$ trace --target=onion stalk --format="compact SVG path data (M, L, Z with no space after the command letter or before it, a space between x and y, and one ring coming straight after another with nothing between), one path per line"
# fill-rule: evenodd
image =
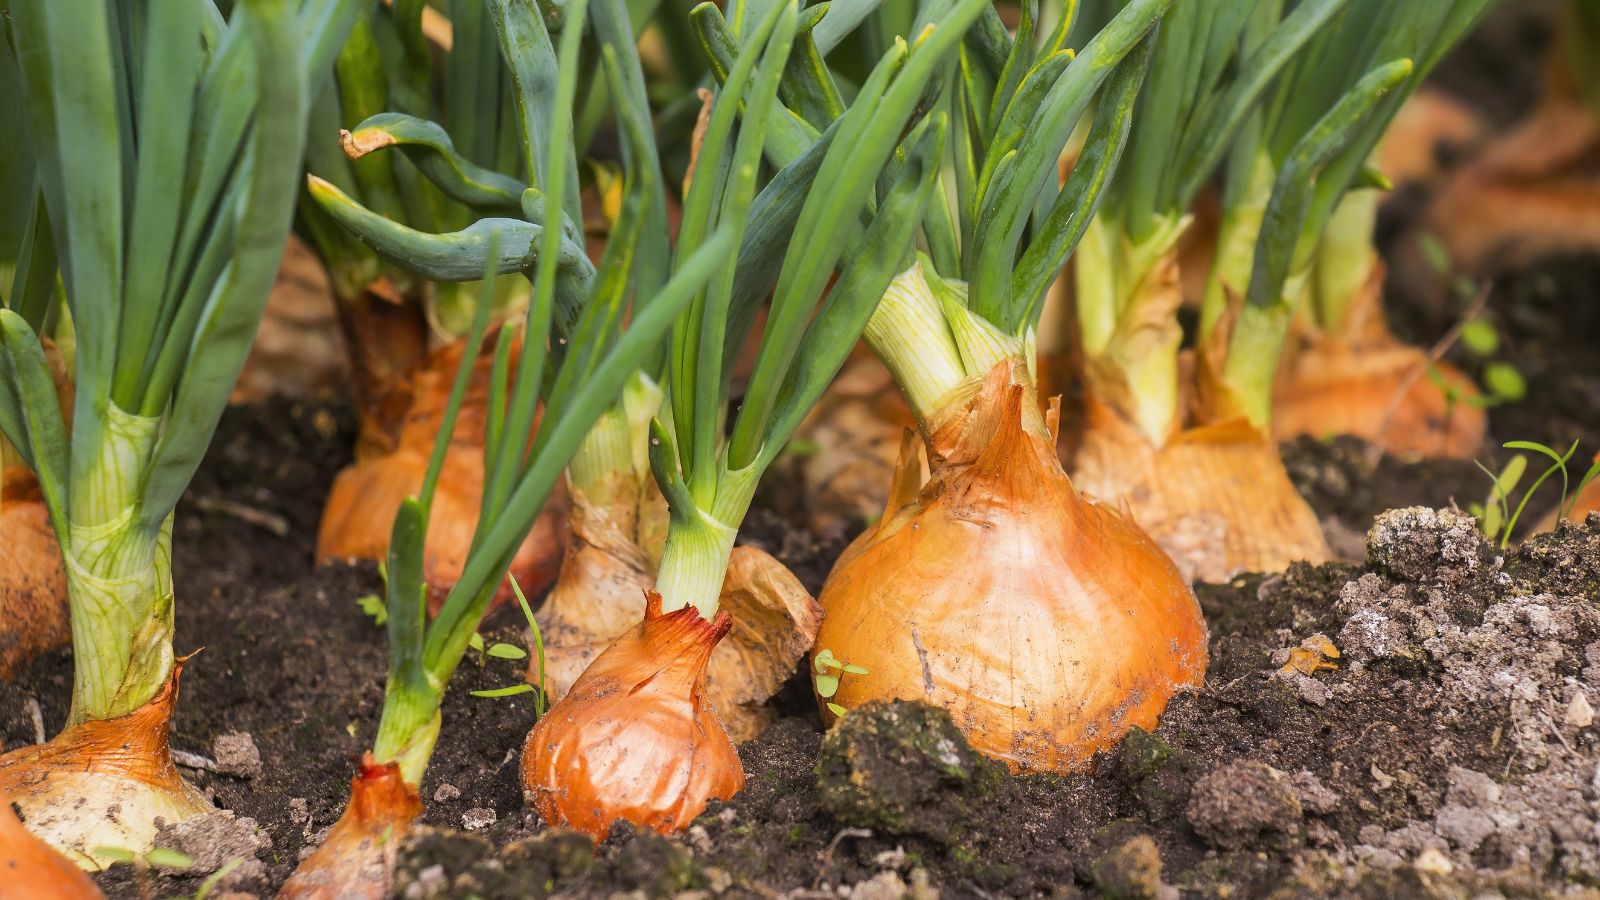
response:
M1200 684L1206 666L1206 632L1195 597L1172 563L1129 516L1082 496L1067 477L1054 450L1061 408L1037 397L1033 336L1048 287L1082 237L1121 161L1129 123L1167 2L1140 0L1125 7L1076 54L1065 49L1074 7L1036 42L1037 8L1027 3L1014 41L989 13L966 36L962 57L938 103L957 125L946 166L954 171L954 195L930 204L921 225L923 253L895 278L864 329L866 343L888 367L911 409L921 441L907 436L883 517L841 555L821 594L825 617L813 656L850 660L871 674L841 682L832 698L818 698L825 719L872 699L917 698L946 707L976 748L1018 770L1077 771L1134 725L1151 728L1172 695ZM1077 123L1098 98L1078 162L1058 192L1057 162ZM930 474L922 480L919 442Z
M1263 209L1263 218L1237 217L1228 222L1202 317L1201 346L1215 350L1202 361L1216 376L1206 405L1243 411L1255 425L1278 435L1350 433L1394 451L1470 459L1480 449L1487 419L1471 380L1447 365L1430 363L1425 350L1399 342L1387 329L1382 308L1384 269L1373 243L1377 193L1388 181L1364 166L1398 110L1441 56L1479 19L1493 0L1471 0L1416 6L1357 0L1285 76L1255 138L1235 144L1234 173L1252 172L1229 186L1230 207ZM1327 110L1296 144L1292 133L1312 121L1318 110ZM1381 98L1361 99L1374 87L1383 91ZM1282 356L1281 372L1264 371ZM1245 301L1230 310L1230 293ZM1289 319L1302 311L1298 328Z
M174 823L212 808L178 777L167 752L167 724L176 694L170 540L173 509L203 455L254 336L289 227L303 141L306 94L316 90L358 6L353 2L318 4L301 16L287 0L251 0L237 4L230 22L209 2L132 4L125 18L95 0L14 0L9 8L40 192L76 340L70 430L56 397L38 330L25 305L0 311L0 428L35 474L65 564L74 648L73 697L66 730L46 745L15 749L0 758L6 790L32 832L87 867L106 865L95 848L115 845L141 854L151 846L158 818Z
M598 267L589 262L579 243L581 235L562 212L570 184L561 175L573 161L572 112L588 3L578 0L565 8L557 46L532 2L499 3L492 7L515 72L539 77L517 80L522 163L541 185L521 192L521 218L486 219L448 235L421 233L379 216L324 182L310 181L319 203L382 255L428 276L458 281L481 277L480 297L419 494L400 505L388 549L389 668L383 712L369 758L353 785L352 799L324 845L301 863L280 897L383 897L389 894L395 848L420 810L417 790L440 735L443 694L518 550L573 454L628 382L639 359L653 348L735 245L727 231L711 234L646 303L634 303L630 327L620 329L629 291L640 275L635 253L655 171L643 164L644 112L622 116L623 137L633 149L626 171L627 191L643 200L626 211ZM518 332L502 327L493 342L483 440L483 499L464 568L431 623L425 614L423 569L429 524L447 455L445 446L460 416L478 346L485 337L497 274L520 271L533 286ZM614 93L623 79L614 53L607 51L603 68ZM523 348L513 367L511 349L519 339ZM529 439L541 403L544 421Z
M680 260L721 227L741 236L741 252L722 257L717 273L675 325L667 365L665 413L651 424L648 458L670 513L666 539L642 621L600 653L529 734L522 756L523 785L545 821L604 837L618 819L667 832L683 829L713 799L725 799L744 785L738 757L704 686L715 647L730 629L754 625L726 600L738 570L733 543L759 481L846 358L894 272L905 264L933 189L947 118L940 113L917 121L913 111L984 0L942 4L914 47L899 40L881 59L849 108L824 124L826 137L778 106L781 80L803 39L796 2L773 5L758 19L741 4L730 9L731 23L707 3L694 12L721 87L705 121L677 248ZM776 285L748 386L736 413L728 413L731 361L754 317L754 307L774 277ZM757 197L761 157L783 167ZM783 252L757 252L775 233L783 235ZM885 170L904 136L904 157ZM732 126L741 112L745 118L735 140Z

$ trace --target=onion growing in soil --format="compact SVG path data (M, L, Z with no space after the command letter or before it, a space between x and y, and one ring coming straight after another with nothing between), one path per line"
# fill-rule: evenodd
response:
M22 105L33 140L32 186L19 196L38 197L21 257L53 289L57 270L75 340L71 428L57 398L44 342L51 305L32 303L26 291L0 314L0 429L36 477L65 568L73 643L73 695L65 730L44 745L13 749L0 760L0 789L17 805L29 830L87 868L106 864L97 847L148 852L160 821L175 824L212 808L173 768L166 739L181 661L174 655L171 532L174 509L206 449L265 305L293 213L308 93L318 87L358 5L353 0L316 4L300 15L288 0L243 3L226 25L198 3L154 4L138 25L94 0L20 0L8 6L14 44L21 57Z
M652 422L648 447L652 472L671 513L644 620L601 652L532 731L524 749L523 786L547 824L578 828L600 839L621 819L669 833L682 828L715 799L726 799L743 784L743 771L704 683L716 644L731 629L767 630L761 619L733 602L740 581L756 581L739 562L733 544L762 473L770 466L841 365L900 262L909 255L915 224L923 217L938 169L933 163L944 140L945 116L912 117L923 91L984 5L982 0L964 0L931 27L914 49L899 41L864 83L854 104L838 113L831 142L813 144L786 126L793 123L776 99L797 34L797 3L775 4L745 38L736 59L712 59L723 86L705 118L676 253L691 253L713 232L743 240L740 253L724 256L703 300L680 316L667 357L665 391L671 399L671 426ZM730 387L725 374L774 275L777 283L744 399L725 429ZM708 46L740 47L720 12L705 4L694 15ZM905 135L905 158L864 227L866 196ZM782 167L757 198L755 189L762 156ZM782 237L770 256L760 248L777 234ZM735 138L734 121L746 116Z

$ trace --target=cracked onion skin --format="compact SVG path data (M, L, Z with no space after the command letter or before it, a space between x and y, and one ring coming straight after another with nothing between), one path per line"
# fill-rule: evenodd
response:
M29 831L85 869L102 869L116 860L95 855L98 848L112 847L143 854L153 846L159 818L171 825L216 809L181 777L172 760L168 737L183 659L178 661L166 686L145 705L124 716L103 720L91 720L69 727L47 743L22 747L0 756L0 793L9 797L21 812Z
M61 552L35 475L24 466L6 466L0 474L0 553L0 682L9 681L41 654L70 643L69 602Z
M844 678L832 701L849 709L876 699L917 699L944 707L976 748L1017 771L1076 772L1088 767L1095 753L1113 747L1132 726L1152 729L1173 694L1201 685L1207 664L1207 633L1196 598L1171 561L1131 519L1079 494L1062 469L1023 363L1007 359L928 424L931 479L916 491L912 462L902 462L892 513L854 542L837 563L821 594L824 616L816 647L870 673Z
M338 474L327 498L317 540L317 560L385 560L394 519L401 503L420 490L465 343L458 342L434 353L426 366L415 374L408 407L396 435L388 445L365 432L357 449L357 460ZM481 505L484 482L483 455L492 353L476 360L436 490L425 543L424 572L430 613L436 613L465 567ZM564 491L558 486L513 558L509 572L529 596L541 593L553 582L560 567L564 544ZM513 596L508 582L503 582L495 597L496 606Z
M1474 382L1446 361L1432 362L1424 350L1396 339L1385 323L1381 299L1385 276L1385 264L1375 259L1337 331L1301 333L1287 352L1273 392L1272 433L1280 441L1304 435L1319 439L1329 435L1352 434L1395 455L1413 454L1433 458L1470 459L1477 457L1487 430L1487 410L1464 400L1480 394ZM1453 402L1427 372L1431 364L1461 398Z
M396 763L376 763L370 752L364 755L359 773L352 778L350 801L322 845L302 861L277 895L282 900L382 900L390 896L399 846L412 823L424 810L418 791L404 780Z
M659 594L648 592L644 619L597 656L568 692L536 724L522 748L521 779L532 803L548 825L572 828L601 841L619 819L666 834L683 830L714 799L728 799L743 787L744 776L738 755L706 695L705 672L713 650L733 625L726 609L708 623L693 605L663 614Z
M57 898L61 900L90 900L104 897L92 880L67 857L28 832L13 810L9 799L0 792L0 900L37 900L41 898Z

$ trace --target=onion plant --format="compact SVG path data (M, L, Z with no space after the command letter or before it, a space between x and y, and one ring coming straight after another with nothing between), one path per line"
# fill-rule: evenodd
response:
M1478 21L1494 0L1464 0L1416 5L1355 0L1338 27L1328 30L1288 72L1248 138L1234 145L1218 268L1213 274L1202 316L1202 341L1227 330L1229 291L1245 298L1220 363L1217 403L1282 436L1351 433L1395 451L1470 458L1479 451L1487 425L1483 399L1468 377L1389 334L1382 308L1385 269L1374 246L1376 207L1385 178L1365 167L1397 110L1447 50ZM1359 89L1358 74L1404 58L1413 63L1374 110L1356 123L1337 122L1332 111L1316 128L1325 132L1323 143L1296 148L1287 136L1307 127L1316 109L1337 110L1340 91ZM1283 353L1293 311L1302 312L1273 401L1273 364Z
M969 26L987 6L984 0L929 3L927 24L911 45L899 40L883 55L852 101L819 135L778 104L785 85L795 88L794 52L810 43L793 0L765 8L733 6L730 25L710 3L696 7L694 20L703 33L728 37L711 57L721 84L704 123L674 259L679 267L717 230L728 229L740 240L740 251L720 257L716 272L675 325L666 370L664 415L650 424L650 467L671 511L665 545L642 621L601 652L529 735L522 757L523 785L546 821L604 836L619 818L662 831L682 829L714 798L727 798L744 784L737 755L704 690L707 662L733 622L722 600L735 538L760 480L845 359L894 274L910 261L914 234L925 215L946 137L946 115L917 116ZM736 411L729 412L731 362L773 277L775 285L751 376ZM762 157L784 165L757 195Z
M918 442L907 437L882 518L842 554L819 598L825 611L814 660L847 660L871 673L842 683L822 702L825 719L873 698L916 698L948 707L976 747L1018 769L1074 770L1134 725L1151 728L1172 693L1198 684L1206 667L1205 633L1197 602L1170 562L1128 518L1078 495L1054 453L1060 407L1041 408L1035 386L1034 333L1048 289L1087 228L1122 160L1131 120L1153 51L1169 33L1166 0L1135 0L1103 24L1076 54L1065 46L1077 11L1074 3L1041 35L1037 4L1026 3L1014 38L988 9L967 35L936 104L951 117L951 138L941 152L945 188L918 224L921 254L892 281L864 329L865 341L892 373L917 422L931 475L922 483ZM1078 162L1063 185L1056 163L1081 120L1087 120Z
M283 896L387 896L396 843L422 807L417 791L439 737L443 694L525 536L576 451L674 321L736 247L732 230L715 230L667 277L642 294L641 237L659 177L649 153L647 112L632 103L614 49L604 49L604 77L622 104L619 125L629 150L625 172L627 203L598 267L588 262L566 204L577 182L564 176L574 170L573 113L588 2L568 4L555 41L533 3L511 2L494 7L504 55L516 83L520 154L526 171L538 177L518 194L521 218L486 218L449 235L419 232L381 216L313 177L312 192L324 209L390 260L442 280L483 279L464 356L456 372L420 491L400 505L389 544L387 597L390 656L384 707L373 747L352 785L352 799L328 839L286 884ZM466 563L431 624L427 619L423 570L429 523L443 478L447 441L459 418L478 346L487 330L496 274L521 271L531 281L531 297L518 327L501 327L494 339L485 407L482 502ZM447 163L455 160L447 144L435 149ZM536 412L542 404L544 420L533 434ZM513 364L513 343L522 345Z
M35 472L65 561L74 648L73 696L66 730L46 745L17 749L0 759L0 790L20 806L31 830L87 866L99 865L93 847L149 848L159 817L171 823L209 810L211 804L179 778L167 754L167 726L177 688L170 540L172 512L208 443L255 332L289 227L303 138L306 95L317 89L358 5L354 2L315 3L300 13L286 0L249 0L236 4L230 21L208 1L107 4L87 0L13 0L7 5L43 202L35 207L34 235L53 242L76 341L71 428L56 398L28 290L0 315L0 428Z

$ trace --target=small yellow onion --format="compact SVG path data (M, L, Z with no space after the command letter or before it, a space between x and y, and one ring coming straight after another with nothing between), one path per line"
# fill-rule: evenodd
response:
M1062 470L1049 426L1039 414L1026 368L1017 360L1005 360L983 378L958 389L961 397L932 418L926 431L932 477L918 490L914 459L904 457L889 513L842 554L821 595L824 617L816 648L869 673L844 677L832 701L849 709L875 699L919 699L944 707L976 748L1017 770L1078 771L1135 726L1152 729L1174 693L1201 685L1207 662L1206 631L1195 596L1170 560L1132 520L1080 494Z
M368 752L362 760L360 772L352 778L350 801L320 847L304 859L278 893L279 900L382 900L390 895L399 846L413 821L424 811L418 791L404 780L396 763L378 764Z
M544 648L543 673L551 700L563 698L594 658L640 621L665 538L667 508L652 479L636 479L623 472L613 472L596 492L602 502L595 502L575 486L569 487L569 544L556 582L537 616ZM729 638L717 645L707 669L707 694L731 738L739 743L755 738L776 716L767 702L779 690L813 642L820 619L820 607L790 571L770 555L752 546L733 549L718 606L729 611L735 623ZM529 660L528 680L538 681L541 659Z
M0 900L91 900L104 897L93 881L66 856L29 833L13 811L10 800L0 792Z
M364 439L353 464L339 473L326 501L317 544L317 561L366 559L380 561L385 558L395 515L404 499L419 492L465 343L456 343L433 354L426 367L416 374L410 404L393 446L381 449ZM482 456L492 355L477 359L446 458L429 520L424 565L430 611L435 613L464 569L480 509L484 477ZM564 494L559 490L546 505L514 557L508 571L528 594L543 592L555 578L561 561ZM512 596L508 582L496 593L497 604Z
M60 549L37 481L31 470L21 466L9 466L0 471L0 544L3 563L0 567L0 681L9 681L41 654L70 642L68 596Z
M100 848L118 848L142 854L154 845L158 819L171 825L215 810L203 795L183 780L172 761L168 737L182 663L180 659L164 689L136 711L113 719L88 721L69 727L45 744L22 747L0 756L0 794L9 796L21 812L29 831L86 869L101 869L116 860L96 855Z
M1284 441L1304 434L1318 439L1330 435L1352 434L1395 454L1416 454L1438 458L1472 459L1479 454L1487 428L1486 410L1467 401L1480 393L1471 379L1446 362L1432 362L1423 349L1400 342L1387 329L1381 304L1385 267L1377 259L1350 304L1342 327L1336 332L1303 332L1286 352L1274 391L1272 421L1274 437ZM1441 377L1453 387L1454 399L1433 379Z
M523 749L520 775L531 802L549 825L573 828L602 841L619 819L668 834L685 828L714 799L728 799L743 787L744 776L738 756L706 694L706 669L714 649L733 625L726 609L708 623L692 605L664 615L659 594L649 592L643 620L596 657L566 695L532 728Z

